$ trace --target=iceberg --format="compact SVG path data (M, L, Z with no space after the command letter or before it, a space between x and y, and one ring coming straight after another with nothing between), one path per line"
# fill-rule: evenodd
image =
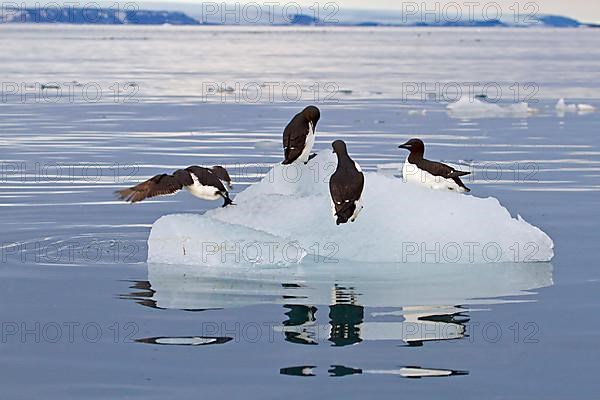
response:
M450 116L463 119L480 118L507 117L526 117L536 112L536 109L529 107L528 103L522 102L506 105L501 105L482 101L476 98L472 98L467 96L462 96L459 100L448 105L447 108Z
M363 263L441 263L456 264L546 262L553 258L553 242L545 233L519 216L515 218L494 198L482 198L450 192L434 190L375 172L365 172L364 209L356 222L337 226L332 216L328 181L338 162L330 150L324 150L306 165L275 165L261 181L247 188L235 197L236 206L210 210L203 214L178 214L164 216L154 223L148 241L148 263L196 265L211 267L234 266L248 267L263 266L287 266L309 262L330 263L342 260Z
M577 112L577 105L573 104L567 104L564 98L560 98L555 106L556 111L559 113L573 112Z
M588 104L578 104L577 107L578 111L580 114L584 114L591 113L597 111L596 107L592 105Z
M563 116L567 113L572 113L585 114L592 113L596 111L596 107L592 105L583 103L579 104L567 104L564 98L560 98L555 106L556 111L559 116Z

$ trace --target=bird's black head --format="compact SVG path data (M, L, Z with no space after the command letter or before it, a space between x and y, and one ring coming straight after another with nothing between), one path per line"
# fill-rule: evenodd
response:
M347 148L345 142L341 140L337 140L332 143L333 152L339 155L343 154L347 154Z
M221 181L225 182L230 189L233 188L232 182L230 177L227 171L224 167L220 166L212 166L211 170Z
M420 140L420 139L414 138L399 146L397 147L406 149L415 154L424 154L425 147L423 141Z
M301 113L307 121L312 122L315 127L320 118L320 110L315 106L307 106Z

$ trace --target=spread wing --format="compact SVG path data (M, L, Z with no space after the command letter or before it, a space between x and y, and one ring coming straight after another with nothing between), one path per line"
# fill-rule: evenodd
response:
M290 164L300 157L305 145L307 136L309 132L309 125L302 115L299 114L294 117L286 127L283 134L284 161L283 164Z
M157 175L152 178L133 187L115 192L115 193L119 199L133 203L141 201L145 199L163 195L173 194L179 191L185 186L191 185L193 181L188 171L184 170L178 170L173 175L165 174Z

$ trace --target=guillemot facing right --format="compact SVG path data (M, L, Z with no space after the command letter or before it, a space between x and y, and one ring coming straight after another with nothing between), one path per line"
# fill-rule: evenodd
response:
M399 146L399 148L409 149L410 153L405 162L402 171L403 179L407 182L417 183L435 189L442 189L460 192L470 192L470 189L465 186L459 177L471 174L468 172L459 171L445 164L424 159L425 145L420 139L412 139L407 142Z

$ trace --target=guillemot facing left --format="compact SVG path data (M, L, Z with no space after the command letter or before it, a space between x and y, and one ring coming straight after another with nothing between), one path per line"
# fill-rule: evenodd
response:
M428 160L423 157L425 149L424 143L419 139L412 139L407 142L399 146L399 148L409 149L410 153L403 166L402 172L403 178L406 182L417 183L435 189L442 189L460 192L468 192L471 190L465 186L459 177L471 174L468 172L459 171L445 164Z
M320 110L314 106L308 106L302 111L294 116L285 128L283 135L284 160L282 164L287 165L297 161L303 162L305 164L317 154L310 154L314 145L316 130L316 126L320 118Z
M351 159L347 152L346 144L341 140L337 140L332 143L333 151L337 156L338 161L336 170L331 177L329 184L332 201L332 210L337 225L350 221L354 222L358 216L363 207L361 200L362 193L364 186L364 176L360 167L356 162Z
M152 178L133 187L114 192L120 199L133 203L141 201L145 199L158 196L175 194L184 188L196 197L207 200L216 200L220 198L224 199L223 207L233 203L229 196L229 194L222 181L226 182L231 188L231 179L224 167L216 166L211 169L195 166L191 166L187 168L175 171L172 175L166 174L157 175Z

